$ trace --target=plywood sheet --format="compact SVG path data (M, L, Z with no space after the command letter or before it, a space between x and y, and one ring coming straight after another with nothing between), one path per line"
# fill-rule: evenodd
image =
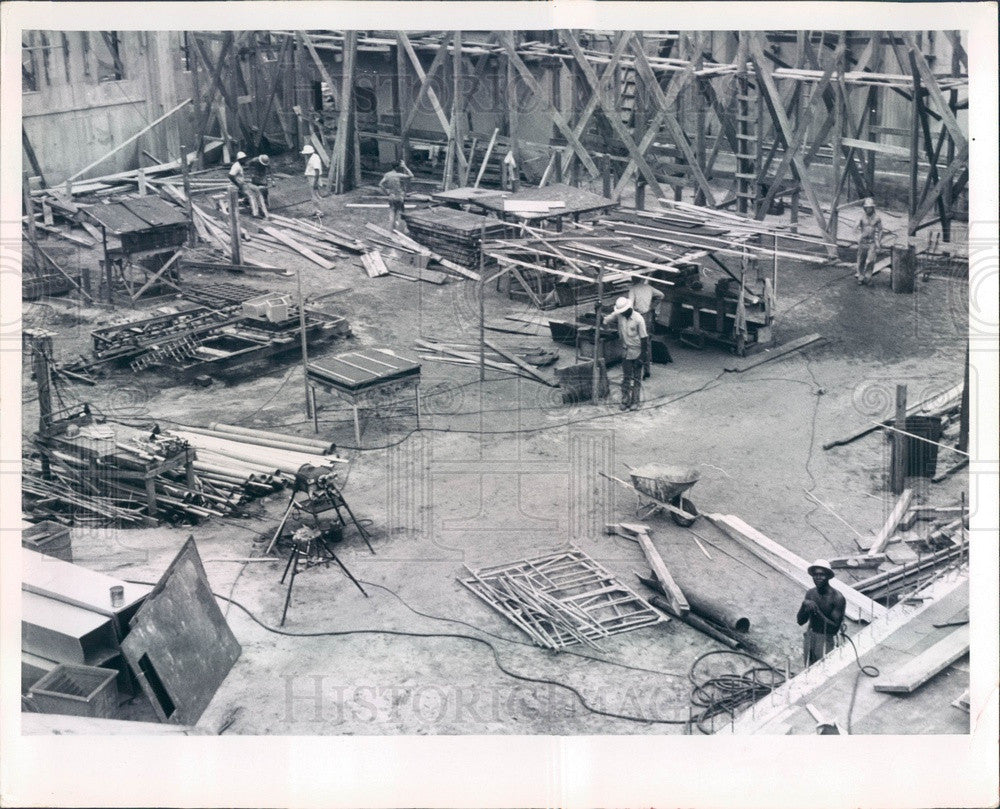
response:
M161 721L183 724L195 724L241 653L241 647L226 622L212 593L193 538L189 538L132 620L130 632L122 643L122 651Z

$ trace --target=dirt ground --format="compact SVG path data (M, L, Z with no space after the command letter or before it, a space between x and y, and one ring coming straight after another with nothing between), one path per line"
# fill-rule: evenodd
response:
M648 571L638 545L602 532L604 522L635 518L636 497L596 473L626 476L628 467L651 461L690 464L702 473L690 496L702 512L732 513L809 560L854 552L852 531L806 496L810 491L864 535L880 528L894 501L884 489L889 447L879 433L825 452L822 443L892 414L895 384L907 383L911 402L953 386L962 378L968 290L964 279L930 278L912 295L893 295L884 272L872 287L858 287L847 264L820 267L779 264L777 341L817 332L825 342L741 374L724 372L729 354L670 344L674 363L655 367L639 413L620 413L612 368L612 399L600 404L563 405L556 390L489 370L482 385L474 368L427 362L422 367L423 414L420 432L409 400L365 418L361 448L355 445L349 409L321 397L320 428L348 460L344 494L356 514L370 522L375 556L351 533L336 551L368 593L364 597L336 567L311 569L298 577L286 626L276 634L286 589L279 582L284 561L237 563L262 552L287 502L287 492L253 505L244 519L212 520L198 526L129 530L73 529L73 554L79 564L129 579L155 582L189 534L196 538L214 592L239 603L220 602L244 651L200 722L230 734L680 734L689 715L690 667L717 644L677 620L602 640L600 653L580 647L562 654L539 649L459 583L466 570L546 553L572 542L643 593L632 573ZM750 636L765 661L798 670L802 637L794 619L802 591L701 519L688 531L659 516L649 518L653 541L678 581L736 607L751 620ZM204 424L216 420L310 436L299 366L287 363L252 378L202 389L150 375L119 374L64 394L91 401L113 418L137 424ZM371 345L409 351L417 337L474 343L477 335L476 285L459 280L441 287L390 277L369 280L354 257L328 272L301 260L306 295L344 288L322 305L349 318L354 337L328 347L331 352ZM57 356L67 359L88 349L90 329L126 314L55 300L25 305L24 323L55 330ZM383 209L344 208L357 194L323 200L325 223L361 234L364 222L388 218ZM957 501L966 477L919 487L918 497L935 504ZM294 293L295 279L262 275L221 279ZM489 320L523 308L490 288L485 305ZM558 348L547 336L493 335L504 346ZM24 433L37 422L33 382L24 374ZM298 177L281 178L277 196L295 197ZM97 261L91 253L61 251L65 259ZM573 360L572 351L560 345L560 366ZM308 203L281 212L307 216Z

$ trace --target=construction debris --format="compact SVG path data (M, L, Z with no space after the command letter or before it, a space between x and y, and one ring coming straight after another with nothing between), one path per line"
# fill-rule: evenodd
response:
M660 614L583 551L571 545L570 549L527 560L475 570L466 567L472 577L458 580L476 595L525 632L536 645L558 650L580 643L599 649L597 642L611 635L651 625L664 620Z

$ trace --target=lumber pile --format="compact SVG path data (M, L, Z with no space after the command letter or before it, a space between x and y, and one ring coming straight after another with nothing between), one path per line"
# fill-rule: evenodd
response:
M189 444L181 438L164 434L148 436L120 427L114 430L103 424L112 451L104 454L92 464L63 447L39 441L38 448L48 461L49 477L45 475L39 457L24 460L23 509L34 519L46 519L70 525L121 526L147 524L151 521L195 522L208 517L238 514L249 501L272 493L284 486L284 481L269 475L253 475L228 465L200 465L189 478L184 467L193 457ZM156 513L149 513L147 482L155 490Z
M488 338L484 340L483 362L485 367L514 375L552 387L559 387L559 382L543 374L510 349L503 348ZM449 343L420 339L414 341L421 357L430 361L479 367L480 363L480 346L467 343Z
M646 602L583 551L571 545L568 550L555 552L536 558L476 570L466 567L470 577L459 579L460 583L527 634L536 645L555 650L581 643L599 650L598 641L609 636L658 623L664 618Z
M501 238L510 230L510 226L495 218L444 207L406 212L403 217L412 238L416 241L457 264L471 268L479 267L483 232L487 239Z

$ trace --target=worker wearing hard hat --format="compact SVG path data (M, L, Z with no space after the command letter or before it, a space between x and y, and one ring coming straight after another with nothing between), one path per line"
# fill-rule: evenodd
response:
M262 154L246 162L245 173L249 181L247 185L248 195L253 197L252 205L255 201L259 209L261 218L265 219L269 218L268 210L269 196L268 190L270 159L268 155Z
M251 190L249 185L246 180L244 164L248 156L242 151L239 150L228 174L228 178L238 189L240 194L248 200L250 204L253 216L258 217L260 208L257 195Z
M300 153L304 156L308 156L304 173L311 192L311 197L317 217L322 213L319 204L320 194L319 190L322 171L322 162L312 145L306 144Z
M826 560L818 559L806 569L816 586L808 590L797 614L797 624L802 625L808 623L804 636L804 661L807 666L817 661L836 646L836 640L842 626L846 607L846 598L829 584L834 577L834 571Z
M621 410L639 409L642 376L645 353L649 347L647 338L648 334L643 317L636 312L628 298L620 296L615 302L613 312L602 319L603 325L609 325L616 319L625 354L622 364L623 372Z
M881 219L876 211L874 199L870 197L864 199L862 204L863 214L857 226L858 232L857 261L855 276L859 285L867 285L872 279L876 259L881 246L883 227Z

